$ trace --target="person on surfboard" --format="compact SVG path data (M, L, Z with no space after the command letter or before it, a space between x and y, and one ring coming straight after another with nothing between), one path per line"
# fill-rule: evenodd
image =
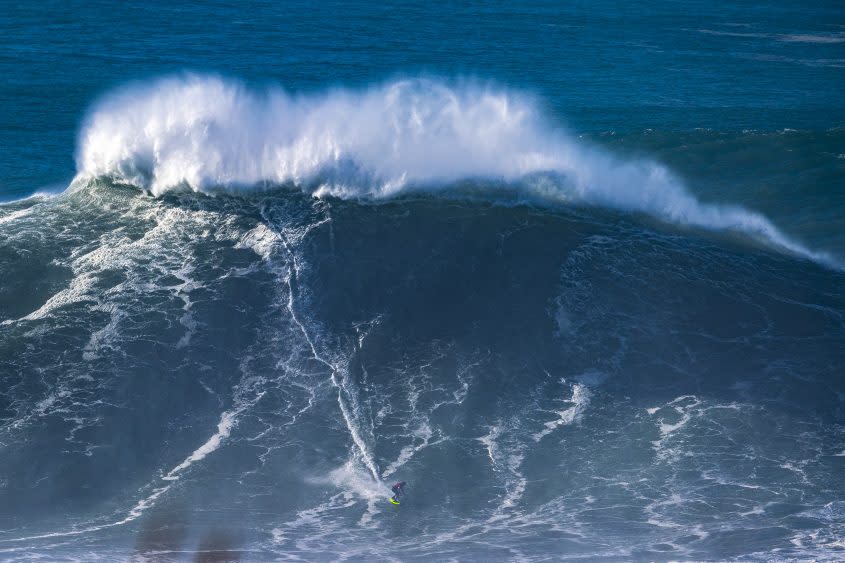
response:
M406 481L401 481L394 484L391 488L394 494L390 499L393 504L398 504L398 497L404 494L404 488L406 485Z

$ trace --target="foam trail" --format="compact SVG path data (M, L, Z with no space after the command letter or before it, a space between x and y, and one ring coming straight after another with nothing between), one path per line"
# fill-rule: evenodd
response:
M513 197L513 189L530 202L558 205L571 201L648 213L666 221L711 229L741 231L785 250L840 269L834 257L811 250L785 236L763 215L738 207L700 203L667 168L648 160L621 160L548 125L549 120L529 97L502 90L423 79L401 80L358 91L338 89L317 95L293 96L276 87L255 91L235 81L217 77L187 74L129 87L113 94L94 107L81 131L77 155L78 179L105 176L142 187L159 196L170 189L232 190L290 183L318 196L329 195L345 198L384 198L414 191L440 191L465 179L494 179L483 188L486 198Z
M350 390L346 370L318 352L316 344L297 313L295 305L295 291L299 276L299 266L296 254L284 233L279 233L279 239L291 259L285 282L289 288L287 307L292 320L298 326L310 349L312 357L330 370L332 384L338 391L338 404L346 426L361 458L376 483L380 483L379 470L374 458L356 422L355 413L359 412L354 392ZM308 231L324 223L320 222L309 226Z
M176 480L180 474L194 463L203 459L208 455L219 448L222 442L228 438L235 423L238 411L226 411L221 415L221 419L217 427L217 431L201 447L196 450L180 464L172 469L169 473L162 478L165 480Z
M557 412L558 418L554 420L544 423L544 429L532 436L534 440L538 442L547 435L553 432L559 427L563 425L569 425L579 420L590 401L590 392L584 384L576 383L572 389L572 394L569 400L572 406L566 409Z

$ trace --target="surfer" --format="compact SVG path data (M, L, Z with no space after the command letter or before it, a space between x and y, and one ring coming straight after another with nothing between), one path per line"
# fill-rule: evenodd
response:
M398 498L399 496L404 495L404 488L406 484L405 480L394 484L391 488L392 492L394 493L390 500L392 503L397 504L399 503Z

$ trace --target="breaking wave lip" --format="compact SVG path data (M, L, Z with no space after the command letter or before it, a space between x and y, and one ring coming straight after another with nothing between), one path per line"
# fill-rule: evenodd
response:
M522 93L484 85L420 78L397 80L358 90L336 88L319 94L291 95L276 85L257 91L238 81L212 75L184 74L128 86L110 94L92 108L81 130L77 153L77 180L104 177L135 185L158 196L175 189L201 191L259 189L263 186L293 185L318 197L331 196L347 199L384 199L414 192L445 193L452 184L469 179L492 179L484 195L495 201L516 184L522 198L536 203L554 205L572 202L646 213L665 221L707 229L739 231L779 248L836 269L844 269L832 255L812 250L786 236L763 215L737 206L700 203L666 167L646 159L621 159L552 125L534 99Z

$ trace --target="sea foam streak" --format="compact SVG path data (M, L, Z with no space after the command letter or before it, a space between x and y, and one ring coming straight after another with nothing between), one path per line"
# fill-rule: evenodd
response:
M737 207L700 203L667 168L649 160L622 160L550 126L537 104L525 95L468 84L456 85L429 79L401 80L358 91L339 89L316 95L292 96L276 86L257 92L234 80L191 74L130 86L105 98L91 112L81 133L77 159L79 178L106 176L161 194L171 189L216 190L250 189L270 184L293 184L318 196L329 195L345 198L384 198L414 191L442 191L462 179L493 179L485 187L491 200L514 188L527 200L554 205L570 201L648 213L666 221L711 229L738 230L797 254L837 268L841 267L830 255L812 251L784 235L763 215Z

